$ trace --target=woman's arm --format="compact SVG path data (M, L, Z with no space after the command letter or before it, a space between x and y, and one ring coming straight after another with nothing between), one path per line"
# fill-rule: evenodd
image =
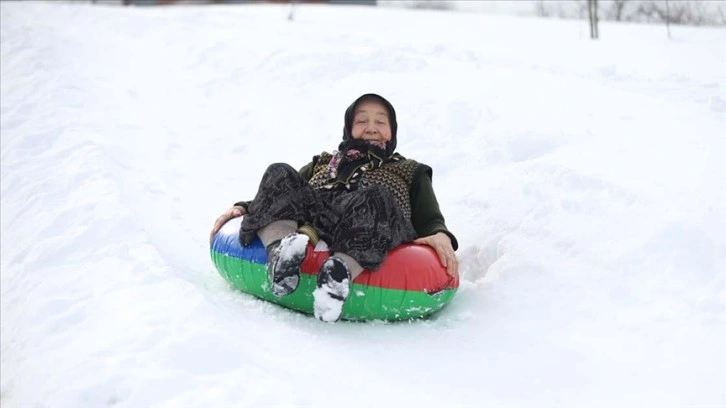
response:
M458 249L458 242L455 236L448 229L445 224L445 220L440 210L438 202L433 189L432 180L432 171L430 167L425 165L421 165L414 176L411 190L412 222L418 237L423 237L433 235L439 232L446 234L450 239L454 250Z
M414 176L411 192L412 221L418 237L413 243L431 246L437 254L442 265L447 269L447 273L452 276L458 275L458 260L454 251L458 248L458 242L456 238L447 228L432 186L432 171L430 167L421 165Z
M315 156L312 162L309 163L302 167L299 171L300 175L307 181L308 181L312 178L313 174L314 165L317 160L318 156Z

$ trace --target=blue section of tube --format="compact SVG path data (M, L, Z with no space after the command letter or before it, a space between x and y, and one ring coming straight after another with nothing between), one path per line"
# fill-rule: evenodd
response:
M261 241L257 238L246 247L241 246L239 239L239 231L242 220L242 217L237 217L228 221L217 233L214 237L211 246L212 250L226 255L246 260L263 265L267 262L267 256L266 251Z

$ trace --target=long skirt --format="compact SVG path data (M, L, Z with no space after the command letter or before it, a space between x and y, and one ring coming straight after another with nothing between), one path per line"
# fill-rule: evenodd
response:
M297 221L299 225L310 224L328 245L332 252L343 252L355 259L363 268L373 271L377 270L389 251L401 244L412 241L416 235L410 219L405 217L391 192L383 186L373 186L351 190L314 190L304 178L290 165L283 163L276 163L269 166L263 176L257 193L242 221L240 232L240 243L246 247L256 236L256 231L278 220L290 220Z

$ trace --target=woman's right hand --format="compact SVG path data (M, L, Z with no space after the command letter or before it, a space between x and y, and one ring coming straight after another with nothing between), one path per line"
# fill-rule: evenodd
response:
M235 206L222 213L216 220L213 228L210 234L210 244L212 243L214 236L221 228L226 222L233 218L235 218L246 214L246 210L241 206Z

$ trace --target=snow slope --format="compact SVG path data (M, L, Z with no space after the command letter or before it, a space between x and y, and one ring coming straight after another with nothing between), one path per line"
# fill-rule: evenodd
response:
M675 27L669 42L662 27L601 23L601 41L589 41L585 22L365 7L299 6L294 21L287 21L288 6L191 6L148 8L41 2L1 2L1 79L1 400L3 407L278 407L683 406L726 406L726 139L726 30ZM463 284L452 304L430 320L393 324L379 322L326 324L232 290L212 268L206 239L214 219L234 201L252 198L266 165L282 160L299 168L314 155L338 145L345 106L363 92L380 92L392 101L399 115L399 152L434 167L434 185L449 228L458 236Z

